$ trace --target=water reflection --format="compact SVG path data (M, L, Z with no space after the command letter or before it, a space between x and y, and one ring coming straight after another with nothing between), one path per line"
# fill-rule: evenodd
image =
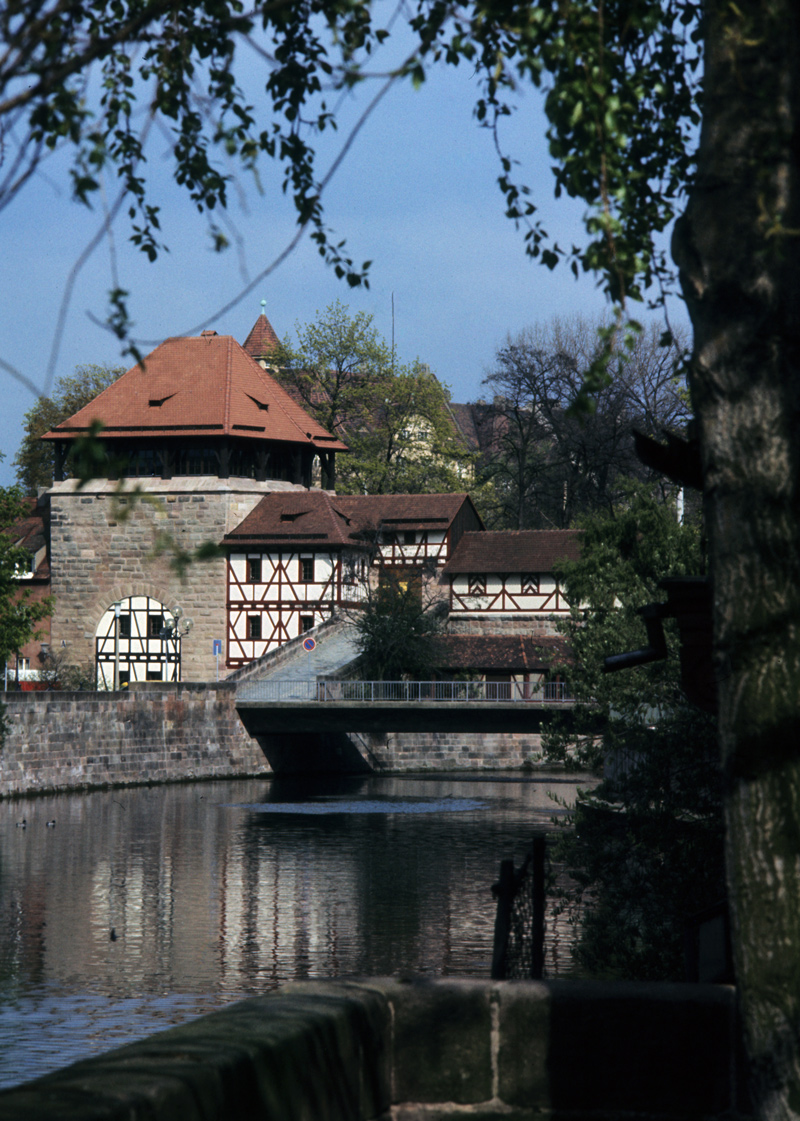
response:
M548 792L571 798L575 786L557 777L532 781L403 778L346 780L335 785L263 780L136 789L0 803L0 1085L12 1084L79 1057L177 1022L244 995L263 992L293 978L410 972L488 977L494 914L490 889L502 857L522 858L533 830L563 812ZM24 816L28 828L15 828Z

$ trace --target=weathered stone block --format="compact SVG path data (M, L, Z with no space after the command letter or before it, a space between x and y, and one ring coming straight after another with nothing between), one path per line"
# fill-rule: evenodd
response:
M479 982L445 980L434 983L422 980L404 984L395 1007L394 1043L395 1075L394 1097L396 1101L475 1103L489 1100L492 1095L492 1080L490 1042L491 1017L488 987Z

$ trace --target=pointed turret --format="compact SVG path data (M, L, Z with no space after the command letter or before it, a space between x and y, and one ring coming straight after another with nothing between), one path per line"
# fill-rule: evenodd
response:
M243 348L247 354L261 365L266 368L264 357L280 347L280 342L264 311L267 302L262 299L261 304L262 310L243 345Z

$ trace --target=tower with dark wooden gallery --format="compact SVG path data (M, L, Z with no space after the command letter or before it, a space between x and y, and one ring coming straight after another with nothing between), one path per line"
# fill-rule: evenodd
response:
M206 330L198 337L168 339L78 412L44 436L56 449L56 476L50 495L52 590L57 600L51 627L51 648L65 652L71 663L95 662L106 685L138 680L209 680L216 672L215 644L225 639L226 607L225 560L220 556L182 568L181 561L203 544L220 542L268 493L310 489L316 476L328 491L335 486L335 455L347 447L320 427L234 338ZM82 486L71 476L74 444L99 426L99 439L106 454L100 475ZM263 313L247 339L276 337Z

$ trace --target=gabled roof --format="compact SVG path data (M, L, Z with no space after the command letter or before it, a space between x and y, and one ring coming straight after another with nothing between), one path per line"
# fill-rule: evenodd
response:
M266 315L262 312L257 319L242 347L248 355L257 361L281 345L279 340Z
M408 529L447 530L466 502L474 510L469 494L464 493L442 494L399 494L339 496L336 501L341 509L360 524L363 529L382 527L389 529ZM480 519L475 511L475 519L480 525Z
M569 649L564 639L559 636L534 638L519 636L492 636L446 635L436 638L436 662L440 669L457 670L525 672L530 671L545 671L555 664L569 659Z
M144 359L144 368L136 364L80 411L46 434L43 439L74 439L87 431L94 420L103 422L103 439L178 436L234 436L315 446L322 450L346 450L346 446L316 423L233 338L206 331L199 337L169 338Z
M222 540L224 545L239 548L250 546L258 547L283 545L297 548L340 547L355 547L362 544L358 525L340 509L338 500L325 492L308 490L304 492L278 492L267 495L243 521Z
M444 571L450 573L540 573L551 572L555 563L562 560L578 560L580 553L581 532L577 530L522 530L515 531L467 532L460 539L452 555L444 567Z

